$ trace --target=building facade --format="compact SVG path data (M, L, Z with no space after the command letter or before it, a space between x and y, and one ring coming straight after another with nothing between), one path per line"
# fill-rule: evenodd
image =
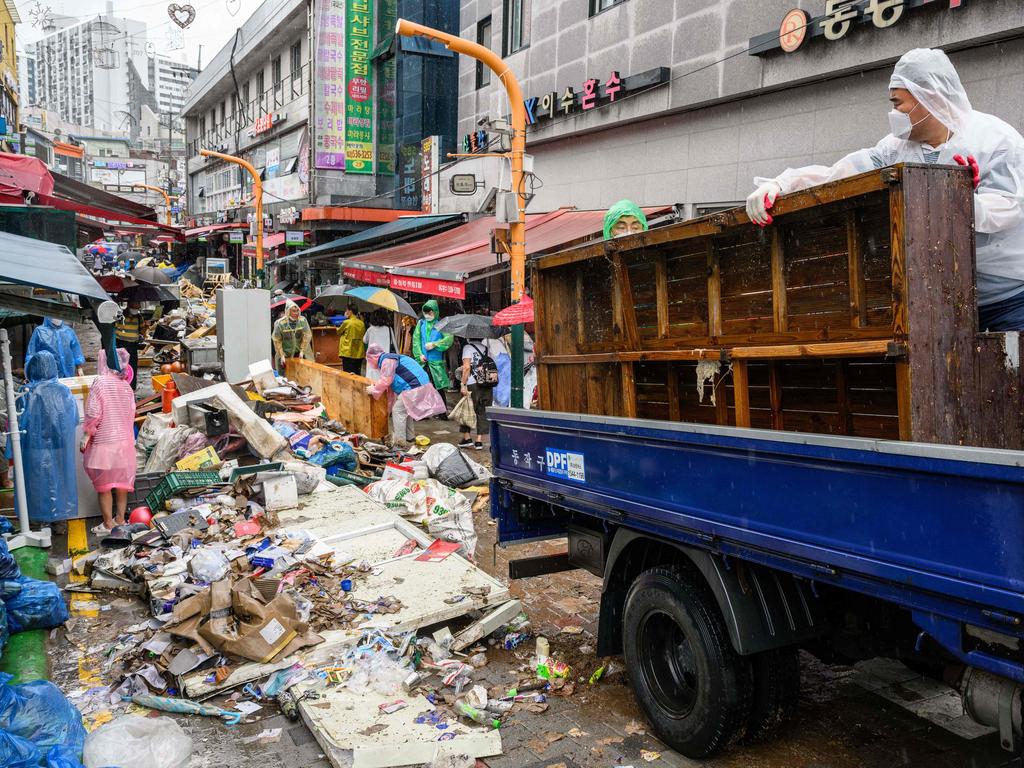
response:
M536 174L530 211L552 210L563 205L602 209L624 197L645 204L679 203L691 217L741 203L752 190L754 176L775 176L787 167L833 163L849 151L873 145L888 132L888 83L894 62L912 47L941 47L951 55L976 109L991 113L1024 130L1024 97L1008 84L1018 82L1024 70L1024 4L1011 0L963 3L958 0L894 0L846 3L782 0L521 0L477 0L462 4L462 36L476 38L502 54L521 82L532 122L526 138ZM508 114L507 100L496 79L465 56L460 59L459 136L468 137L480 129L478 121Z
M37 103L37 84L35 43L27 43L22 50L17 52L19 93L19 105L23 109Z
M109 1L107 13L84 21L62 16L50 17L45 36L36 43L37 97L48 109L57 113L64 120L87 129L128 132L131 122L129 75L130 64L139 72L148 72L148 57L146 53L146 25L142 22L114 17Z
M244 221L252 214L250 179L237 166L199 156L202 148L242 157L258 169L263 185L263 209L268 224L281 231L302 225L325 238L339 232L352 231L396 217L403 206L397 159L402 142L419 147L423 137L443 132L453 143L457 117L456 64L453 56L436 45L429 50L437 62L411 62L422 54L393 43L395 22L400 13L431 23L443 22L453 31L458 27L458 0L266 0L193 82L184 109L187 146L188 209L199 225L233 220Z
M19 122L19 76L16 52L16 25L21 22L14 0L3 0L0 4L0 76L2 83L0 90L0 115L4 122L2 133L4 142L10 147L17 137Z
M156 111L177 116L181 115L189 87L198 74L198 70L190 65L175 61L162 54L157 54L149 59L148 70L148 80L150 89L154 94L156 101Z

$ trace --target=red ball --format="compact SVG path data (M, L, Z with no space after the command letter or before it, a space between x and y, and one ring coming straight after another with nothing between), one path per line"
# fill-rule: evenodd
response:
M129 517L129 523L134 524L140 523L149 526L151 525L152 515L150 508L146 506L140 506L131 510Z

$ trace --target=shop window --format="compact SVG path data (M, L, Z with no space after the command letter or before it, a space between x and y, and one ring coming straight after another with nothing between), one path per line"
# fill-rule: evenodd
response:
M590 15L592 16L610 8L625 2L625 0L590 0L591 7L590 10Z
M480 21L477 26L477 35L476 42L490 49L492 42L492 21L490 15L488 17ZM476 64L476 88L480 89L489 85L491 81L491 69L479 61Z
M504 0L504 9L503 18L504 22L503 55L509 55L528 47L529 41L530 0Z

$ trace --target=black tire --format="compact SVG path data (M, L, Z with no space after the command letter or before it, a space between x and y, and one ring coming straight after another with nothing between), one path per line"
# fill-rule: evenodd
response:
M800 688L800 667L798 650L794 648L782 648L756 654L751 657L754 690L753 699L744 739L746 743L762 742L772 737L790 720L796 709Z
M660 567L642 573L631 586L626 598L623 622L624 657L634 692L656 735L675 750L690 758L706 758L727 744L747 723L751 706L752 676L749 662L735 653L714 599L704 584L674 568Z

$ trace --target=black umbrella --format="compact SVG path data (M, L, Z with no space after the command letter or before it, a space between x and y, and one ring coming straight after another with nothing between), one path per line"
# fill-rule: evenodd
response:
M179 300L170 290L160 285L153 285L137 283L127 286L115 295L121 301L131 302L135 301L140 302L175 302Z
M345 293L353 286L345 285L333 285L328 287L315 297L315 302L330 312L340 312L345 310L350 303L355 303L361 312L371 311L378 308L371 303L353 296L349 296Z
M156 285L168 284L172 282L171 278L162 270L158 268L149 266L135 268L130 274L136 281Z
M435 328L439 331L467 339L480 339L497 338L503 334L503 330L492 325L490 316L472 314L458 314L444 317L435 324Z

